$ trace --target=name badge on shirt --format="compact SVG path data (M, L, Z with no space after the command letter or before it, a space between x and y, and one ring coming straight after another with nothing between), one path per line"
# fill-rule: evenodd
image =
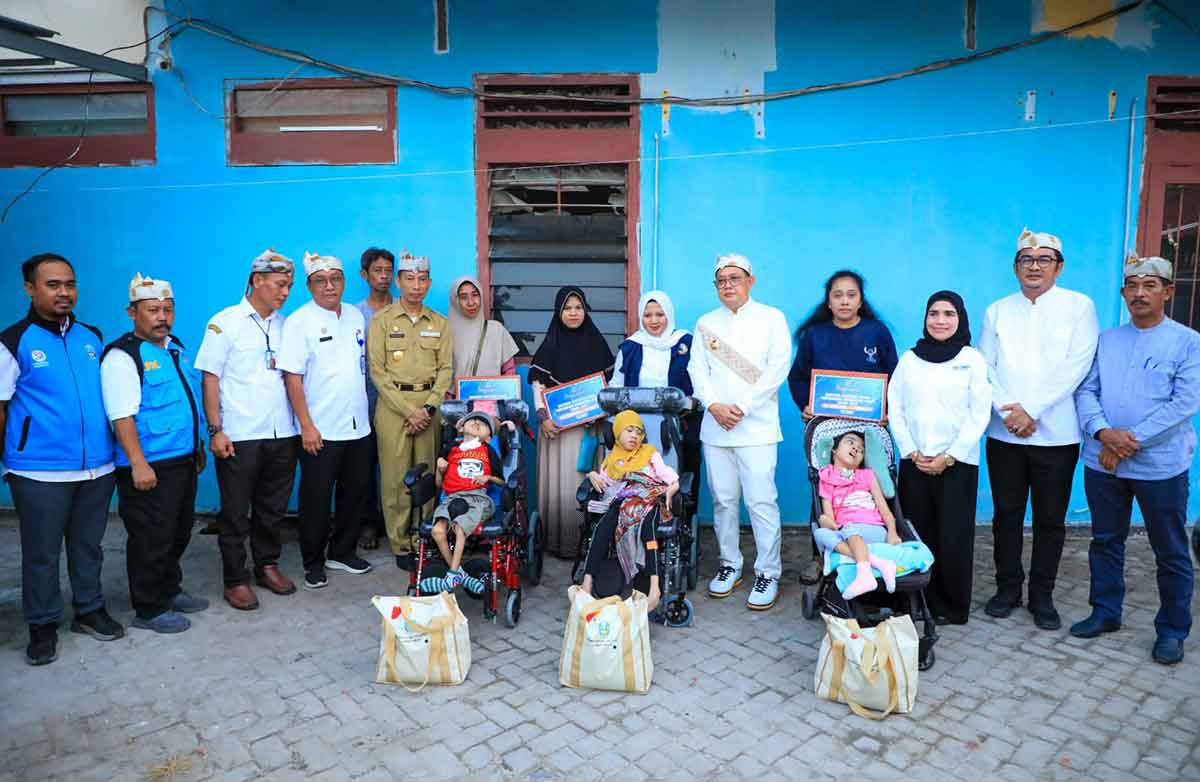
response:
M272 349L267 349L264 353L265 366L269 370L273 370L277 369L276 362L276 352Z
M325 342L332 341L333 337L331 335L329 336L320 337L318 342Z
M421 337L440 337L442 332L438 331L421 331L420 334Z

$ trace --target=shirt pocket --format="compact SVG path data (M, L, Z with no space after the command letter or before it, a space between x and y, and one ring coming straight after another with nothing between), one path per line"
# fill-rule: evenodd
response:
M1165 361L1152 368L1144 370L1142 381L1142 394L1147 401L1167 402L1172 394L1174 382L1175 370L1174 363Z

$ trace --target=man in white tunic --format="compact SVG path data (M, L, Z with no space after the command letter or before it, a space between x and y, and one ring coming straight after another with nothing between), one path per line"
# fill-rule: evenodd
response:
M701 431L701 441L714 508L714 524L719 546L720 565L709 585L709 594L716 598L728 597L741 582L743 561L739 543L739 500L744 496L751 520L757 553L754 569L756 578L746 604L751 610L767 610L776 603L781 572L780 549L781 529L775 482L777 444L782 440L776 391L787 378L791 355L791 338L785 315L779 310L751 300L750 293L755 281L749 260L739 254L717 256L715 284L722 306L698 319L689 371L696 396L705 410Z
M1013 269L1021 290L988 306L978 346L987 363L993 390L993 414L987 432L986 453L994 506L993 529L997 592L984 607L987 614L1003 619L1021 604L1025 575L1021 563L1026 502L1031 496L1033 539L1027 604L1037 626L1051 631L1062 625L1051 599L1065 537L1065 522L1081 437L1072 394L1091 368L1099 332L1094 304L1087 296L1055 285L1064 265L1061 242L1057 236L1025 230L1019 235Z

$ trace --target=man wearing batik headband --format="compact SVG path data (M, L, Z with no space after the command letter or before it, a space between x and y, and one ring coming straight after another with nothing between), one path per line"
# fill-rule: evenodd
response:
M137 275L130 284L128 313L135 328L106 347L101 362L101 382L104 404L116 436L118 509L127 530L126 558L131 598L136 616L131 626L161 633L178 633L190 628L190 622L183 614L203 611L210 604L206 599L194 597L182 589L181 558L191 538L198 473L205 467L204 430L199 377L181 343L171 332L175 317L175 298L170 283Z
M299 444L295 425L277 358L282 345L285 319L280 310L288 297L294 277L294 263L269 248L253 260L245 295L240 302L217 313L208 323L194 366L203 373L203 401L221 499L218 529L226 601L237 610L253 610L260 604L250 584L251 572L246 565L246 542L249 537L255 582L278 595L294 594L295 584L280 572L277 564L281 553L280 527L293 487Z
M1200 410L1200 334L1166 316L1166 306L1174 291L1172 264L1160 257L1132 258L1125 264L1122 294L1132 322L1102 332L1091 371L1075 393L1079 424L1084 432L1085 487L1092 521L1092 539L1089 551L1091 616L1071 626L1071 635L1088 638L1120 629L1124 591L1123 566L1132 502L1136 498L1156 560L1160 608L1155 620L1156 638L1151 657L1161 664L1175 664L1183 658L1183 641L1190 632L1194 572L1188 549L1186 527L1190 468L1198 440L1191 421Z
M355 574L368 573L372 565L357 555L362 503L366 501L371 442L365 381L365 321L358 309L341 302L346 282L342 262L336 257L305 253L303 261L311 299L286 319L278 364L301 435L299 503L301 555L304 563L306 588L317 589L327 586L326 569ZM332 527L330 517L331 503L335 505Z
M1081 438L1072 395L1091 367L1099 332L1094 304L1087 296L1055 285L1064 265L1061 241L1054 235L1025 230L1019 235L1013 268L1020 290L988 306L977 347L988 364L993 391L993 415L987 431L986 454L994 506L993 529L997 591L984 608L991 617L1007 617L1022 601L1025 576L1021 563L1026 503L1031 499L1033 540L1027 604L1039 629L1056 629L1062 626L1052 596L1065 537L1065 521Z
M695 395L705 410L700 435L714 509L714 525L719 547L719 565L709 585L709 596L727 598L741 582L743 561L739 543L740 499L744 502L750 517L757 553L754 565L755 580L746 603L750 610L768 610L776 603L781 569L781 525L775 480L778 444L782 439L778 408L778 388L787 378L791 356L791 336L783 312L753 300L750 294L755 281L750 261L740 254L718 255L713 283L722 306L702 316L697 323L689 371Z
M424 257L411 255L406 250L396 260L396 279L400 294L399 299L378 312L371 321L368 344L370 375L379 395L374 421L377 433L384 518L391 546L398 566L405 569L413 568L409 497L403 483L404 474L417 463L433 464L437 458L441 424L438 406L445 396L453 374L453 346L447 318L423 304L431 283L429 260Z

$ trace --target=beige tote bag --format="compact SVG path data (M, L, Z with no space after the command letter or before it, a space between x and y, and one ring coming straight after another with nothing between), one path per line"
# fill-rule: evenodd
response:
M907 713L912 710L918 687L917 663L919 640L915 626L907 615L892 617L872 628L862 629L854 619L847 620L823 614L827 630L821 646L814 678L816 696L847 704L859 716L879 720L894 712Z
M645 694L650 687L653 671L650 646L646 596L635 590L627 600L614 596L596 600L577 586L570 586L569 593L571 606L565 629L560 664L560 683L566 687L608 690Z
M467 620L450 592L434 596L422 597L373 597L372 602L382 616L382 634L376 681L380 683L400 683L412 692L420 691L426 684L461 684L466 678L471 665L471 651Z

